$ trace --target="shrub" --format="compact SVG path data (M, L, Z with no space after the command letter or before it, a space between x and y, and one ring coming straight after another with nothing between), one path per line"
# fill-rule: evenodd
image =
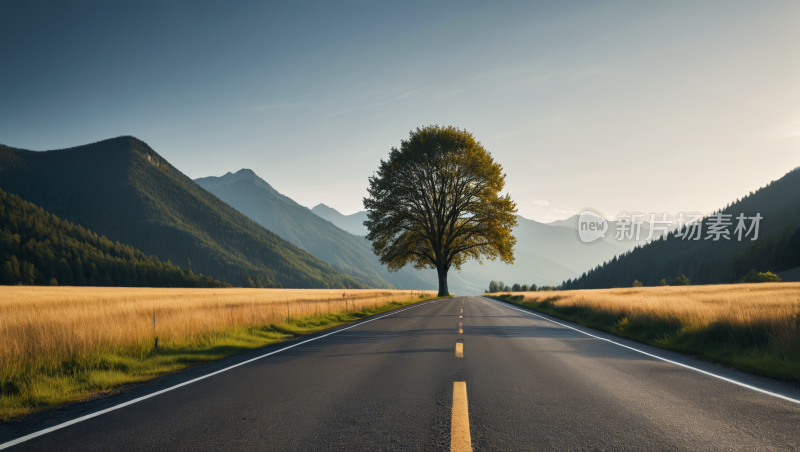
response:
M742 283L751 283L774 282L782 282L782 279L778 276L768 271L765 273L757 273L755 269L751 269L740 281Z
M673 278L672 283L671 285L675 286L686 285L690 285L690 280L683 274L681 274L681 276Z

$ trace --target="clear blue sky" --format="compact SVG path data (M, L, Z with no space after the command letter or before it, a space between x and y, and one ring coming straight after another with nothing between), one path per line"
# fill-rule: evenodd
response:
M647 212L710 211L779 177L800 163L800 2L482 2L285 2L281 5L237 2L108 2L44 3L3 1L0 12L0 144L35 150L64 148L121 135L138 136L192 179L250 167L284 194L309 207L323 202L347 214L360 210L368 179L382 158L414 128L428 124L455 125L473 133L507 170L507 186L524 216L546 222L567 217L580 207L595 207L610 216L623 209Z

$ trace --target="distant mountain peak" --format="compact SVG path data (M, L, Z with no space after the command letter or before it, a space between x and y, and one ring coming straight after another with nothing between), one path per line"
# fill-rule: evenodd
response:
M243 177L247 176L250 177L258 177L254 171L250 169L244 168L241 169L235 173L236 176Z
M316 213L319 212L329 212L338 214L342 214L337 210L334 208L330 207L323 203L320 203L312 208L311 210Z
M322 218L329 221L338 227L352 234L357 235L365 236L368 232L367 228L362 224L367 218L367 211L361 211L348 215L344 215L337 210L322 203L312 207L311 211Z
M253 171L249 169L243 168L235 173L227 172L222 178L228 179L232 182L233 181L245 179L252 180L257 180L267 183L262 179Z
M260 177L251 169L243 168L234 173L228 172L222 176L218 177L214 176L196 179L195 181L211 182L216 183L231 184L243 180L249 181L262 188L279 195L283 196L273 188L270 184Z

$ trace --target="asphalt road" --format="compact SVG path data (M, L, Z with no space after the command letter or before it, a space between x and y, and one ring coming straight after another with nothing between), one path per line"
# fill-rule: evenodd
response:
M21 443L8 450L79 451L112 450L251 450L306 451L326 450L365 451L394 450L429 451L450 450L456 430L456 411L461 410L473 450L523 451L530 450L720 450L800 450L800 404L762 393L622 347L492 301L476 297L461 297L419 305L288 349ZM130 400L302 341L275 346L172 377L159 386L144 386L139 392L76 412L61 412L31 425L3 425L0 443L126 400ZM799 400L800 392L796 386L727 369L569 324L575 328L637 349ZM454 399L454 382L465 382L465 399ZM456 358L457 347L464 355Z

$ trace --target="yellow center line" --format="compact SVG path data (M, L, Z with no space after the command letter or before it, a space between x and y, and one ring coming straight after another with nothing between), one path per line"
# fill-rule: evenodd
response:
M463 314L462 316L459 316L459 318L463 318Z
M461 328L459 328L459 334L463 334L463 329Z
M455 352L455 356L458 358L463 358L463 343L461 342L457 342L456 345Z
M455 381L453 388L453 402L451 426L451 452L472 452L471 441L469 424L468 407L466 388L466 383Z

